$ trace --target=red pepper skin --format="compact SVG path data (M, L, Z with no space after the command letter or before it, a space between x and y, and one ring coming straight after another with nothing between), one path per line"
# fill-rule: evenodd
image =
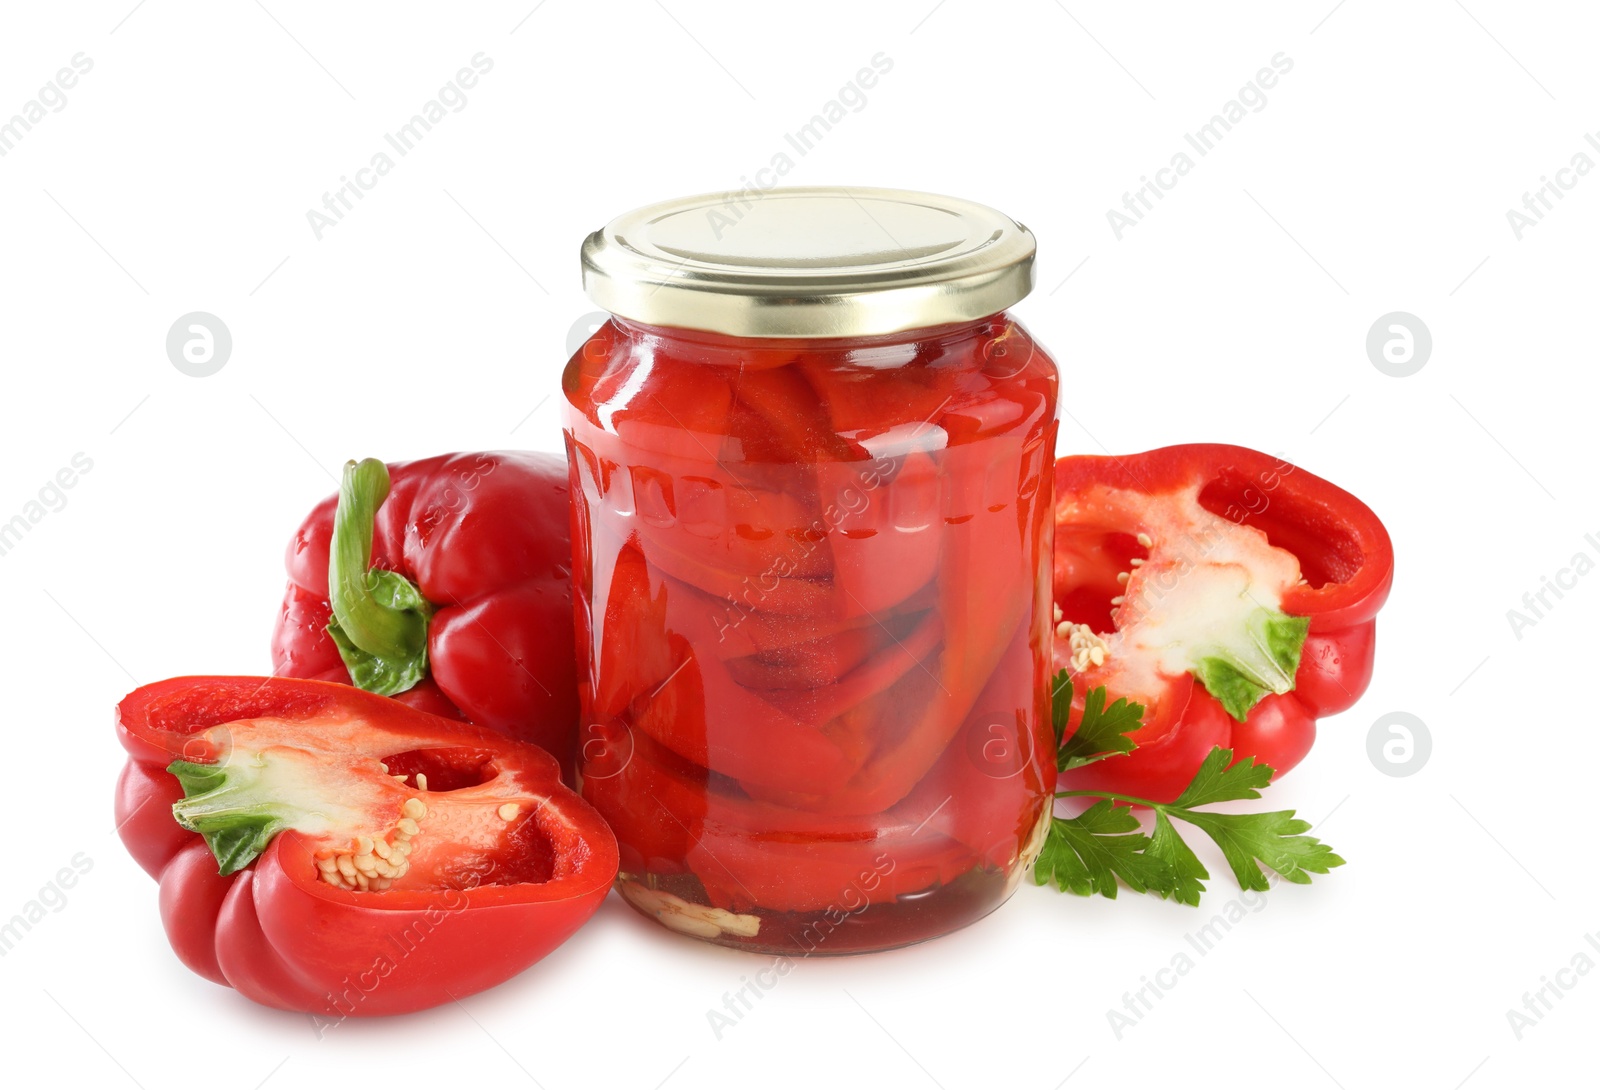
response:
M573 648L567 467L561 456L523 451L451 454L388 466L392 486L375 519L371 566L404 574L436 608L428 627L428 677L396 698L429 712L467 720L545 748L569 769L574 759L579 704ZM286 557L289 582L272 637L273 669L278 676L348 682L351 678L329 634L328 564L337 496L330 496L315 507L291 540Z
M172 819L172 805L184 796L179 782L160 765L131 759L125 765L117 783L115 805L118 830L126 848L145 872L158 881L163 870L176 854L196 840L195 835L182 828Z
M596 811L559 783L558 768L548 753L477 727L417 711L396 701L337 684L277 678L195 677L173 679L136 689L119 703L116 730L130 760L117 786L116 813L120 836L137 862L159 880L162 921L175 952L191 970L265 1005L337 1018L418 1011L498 984L547 955L592 915L611 887L618 866L615 840ZM170 808L183 792L165 766L176 759L213 763L223 755L195 734L215 725L257 718L312 722L328 714L351 717L397 750L461 748L489 755L500 773L514 776L517 787L542 799L537 816L551 854L548 877L526 878L526 843L490 857L495 876L462 888L346 890L319 881L309 840L292 830L280 833L251 865L225 877L201 835L179 828Z
M1271 544L1295 554L1307 583L1290 589L1281 602L1284 613L1311 619L1293 690L1264 697L1239 723L1190 675L1171 679L1161 693L1148 694L1145 725L1131 736L1139 746L1132 754L1114 757L1062 774L1062 789L1094 790L1170 802L1182 791L1213 744L1234 748L1236 761L1252 757L1283 774L1300 762L1314 743L1317 719L1352 707L1370 683L1374 661L1376 615L1387 598L1393 579L1393 547L1381 520L1362 501L1327 481L1270 455L1242 447L1218 444L1187 444L1120 457L1074 456L1057 460L1056 496L1085 499L1110 490L1140 494L1152 510L1172 495L1198 487L1201 504L1213 514L1263 531ZM1109 591L1101 582L1138 555L1139 512L1123 508L1092 530L1058 516L1054 595L1066 612L1113 617Z

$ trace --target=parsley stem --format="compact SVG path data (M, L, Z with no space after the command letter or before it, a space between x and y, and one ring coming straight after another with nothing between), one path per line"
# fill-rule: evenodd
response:
M1165 812L1173 809L1173 803L1161 803L1142 798L1117 794L1109 794L1103 791L1087 790L1057 791L1054 796L1058 798L1079 797L1088 797L1106 799L1113 801L1145 806Z

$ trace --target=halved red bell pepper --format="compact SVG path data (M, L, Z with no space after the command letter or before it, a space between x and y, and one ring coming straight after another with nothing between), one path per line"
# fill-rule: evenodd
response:
M1057 611L1056 665L1072 671L1078 709L1093 687L1145 704L1144 726L1131 736L1139 748L1063 774L1062 786L1170 801L1183 790L1212 746L1224 746L1284 773L1301 760L1314 742L1316 720L1354 705L1370 681L1374 659L1375 618L1393 582L1393 551L1389 536L1373 511L1349 493L1279 458L1237 446L1191 443L1124 457L1063 457L1056 464L1056 529L1053 582Z
M289 584L273 637L273 672L282 676L350 682L435 713L462 718L545 748L570 768L579 717L571 603L568 474L560 456L519 451L445 455L386 467L374 459L348 464L339 494L320 503L297 531L288 549Z
M161 682L135 690L118 705L117 732L131 758L118 785L116 811L120 835L137 862L160 881L161 918L177 955L192 970L266 1005L336 1018L416 1011L496 985L547 955L592 915L610 888L619 866L615 839L597 811L560 783L556 761L539 748L341 684L259 677L193 677Z

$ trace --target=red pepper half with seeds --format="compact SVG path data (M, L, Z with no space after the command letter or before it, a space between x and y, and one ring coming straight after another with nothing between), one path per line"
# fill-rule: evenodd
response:
M1279 458L1237 446L1192 443L1124 457L1072 456L1057 461L1053 586L1056 616L1056 665L1071 672L1080 715L1082 696L1097 687L1145 706L1143 726L1131 736L1138 749L1062 773L1061 786L1170 802L1183 790L1214 745L1232 748L1238 761L1253 757L1282 774L1300 761L1314 742L1317 718L1346 710L1366 691L1374 665L1375 619L1391 588L1394 550L1384 526L1370 508L1349 493Z
M571 595L567 466L561 456L524 452L457 453L387 466L374 459L347 463L339 493L317 505L296 533L287 552L289 584L272 638L273 672L281 676L347 682L427 710L473 722L546 748L568 769L575 756L578 704Z
M561 784L556 761L541 749L341 684L256 677L191 677L155 683L130 693L118 706L117 733L130 758L118 785L116 813L120 835L136 862L159 880L161 918L174 951L191 970L265 1005L332 1018L401 1013L427 1008L496 985L546 956L592 915L611 887L619 865L615 839L595 809Z

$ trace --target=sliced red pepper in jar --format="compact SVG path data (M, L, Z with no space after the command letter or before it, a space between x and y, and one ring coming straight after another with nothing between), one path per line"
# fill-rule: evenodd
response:
M881 935L836 941L872 946L897 933L916 934L930 916L984 911L1035 851L1053 780L1044 672L1050 632L1039 612L1049 582L1045 538L1055 368L1041 353L988 373L979 350L1010 323L994 319L901 344L776 346L760 373L742 360L752 342L662 330L641 383L642 351L615 366L632 376L604 406L583 404L567 421L592 531L576 560L594 601L584 667L594 694L583 790L612 820L622 845L624 897L687 933L774 946L805 930L806 914L895 902ZM671 446L626 423L654 416L643 395L662 374L683 375L690 387L704 369L718 369L732 393L721 442L699 432ZM655 481L654 505L604 482L606 466ZM801 914L760 930L773 913Z

